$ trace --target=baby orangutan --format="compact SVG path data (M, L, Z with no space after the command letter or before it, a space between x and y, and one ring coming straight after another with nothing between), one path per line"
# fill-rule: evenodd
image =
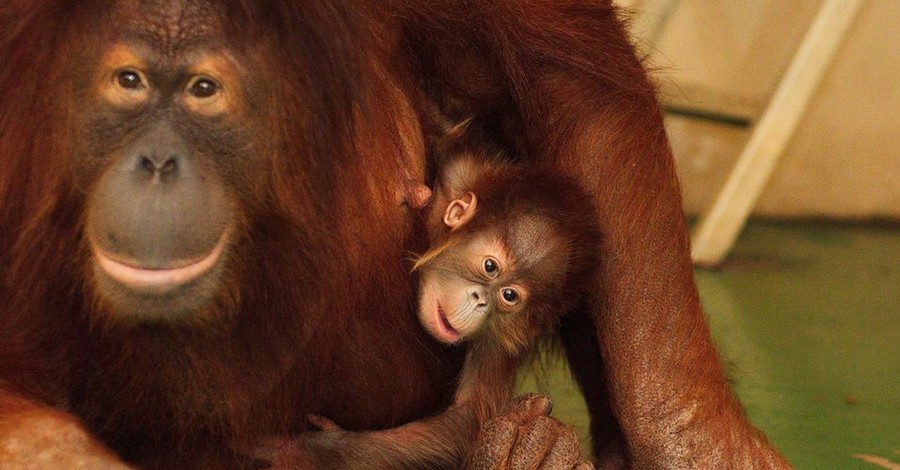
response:
M439 166L433 193L423 183L407 183L402 203L419 210L431 199L424 216L431 247L416 262L413 270L419 274L419 318L426 330L438 340L448 344L465 344L467 351L452 405L444 414L474 412L479 428L494 416L511 400L518 366L542 336L549 336L561 318L581 302L594 274L599 237L592 202L573 181L561 175L529 165L508 163L481 144L466 144L465 123L454 128L436 142L435 155ZM325 433L310 433L298 439L273 439L256 451L256 457L269 463L271 469L294 468L304 449L320 455L321 462L329 462L328 468L345 468L328 455L332 447L354 449L361 455L370 456L369 468L384 468L365 451L373 444L382 450L386 441L398 449L419 439L436 440L435 426L453 426L453 418L441 425L433 417L388 430L348 433L324 416L308 415L309 423ZM420 449L419 460L410 462L408 468L449 468L463 463L467 456L454 456L451 462L436 461L431 453ZM460 439L466 439L466 431L459 429ZM461 409L458 405L471 407L471 411Z
M455 404L467 403L473 407L481 424L490 419L511 399L517 366L542 335L550 334L564 314L580 302L593 274L599 237L592 203L576 184L561 175L530 166L505 162L487 152L463 148L441 150L449 155L441 165L426 218L431 247L416 263L414 268L419 274L419 319L428 332L438 340L449 344L466 343L468 350L455 395Z

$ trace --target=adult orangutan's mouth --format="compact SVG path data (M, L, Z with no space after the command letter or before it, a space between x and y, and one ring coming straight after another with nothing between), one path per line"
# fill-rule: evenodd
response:
M93 245L94 256L97 264L107 276L126 287L135 291L162 294L198 279L215 267L223 253L228 241L228 231L225 231L214 247L208 252L198 258L175 263L171 267L155 268L142 267L137 263L126 260L106 252L97 246Z

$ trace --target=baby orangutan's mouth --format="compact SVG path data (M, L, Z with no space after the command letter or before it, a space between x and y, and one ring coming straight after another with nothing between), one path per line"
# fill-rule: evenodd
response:
M446 314L440 304L437 304L437 311L439 319L439 328L440 330L438 339L447 343L454 343L460 339L461 333L452 326L447 317Z

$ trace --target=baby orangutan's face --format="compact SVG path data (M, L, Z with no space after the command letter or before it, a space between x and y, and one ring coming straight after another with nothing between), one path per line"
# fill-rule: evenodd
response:
M503 238L499 229L471 230L463 231L459 230L473 218L477 210L478 200L474 193L468 193L465 197L451 201L445 211L443 221L452 231L444 244L433 248L420 259L415 267L421 272L420 285L419 318L429 333L442 342L453 343L469 338L483 330L485 323L492 317L499 314L512 314L521 310L527 301L528 291L518 278L514 260L509 254L509 246Z
M447 243L425 255L430 257L421 269L419 317L427 331L440 341L447 343L455 343L478 334L493 316L514 314L522 309L527 301L528 291L519 281L513 260L508 256L506 246L500 238L487 233L471 233L466 235L466 239L450 238Z

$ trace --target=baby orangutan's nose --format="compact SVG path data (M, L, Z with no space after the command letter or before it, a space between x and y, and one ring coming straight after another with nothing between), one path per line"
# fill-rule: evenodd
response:
M485 307L487 304L487 297L482 287L479 286L470 288L469 293L469 297L470 301L474 302L477 307Z

